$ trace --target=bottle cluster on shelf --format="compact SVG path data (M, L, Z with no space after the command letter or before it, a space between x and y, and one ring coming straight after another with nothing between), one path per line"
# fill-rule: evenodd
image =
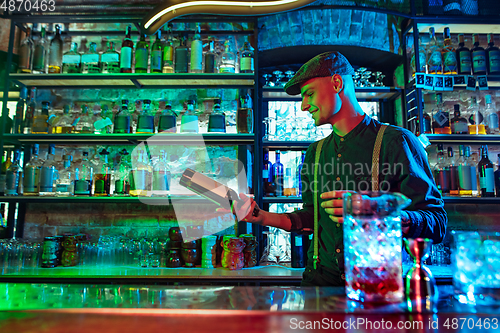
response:
M16 112L13 122L9 117L6 121L5 133L22 134L67 134L71 133L84 134L141 133L145 134L162 133L240 133L244 134L253 133L253 114L252 99L248 93L241 96L237 110L223 110L221 98L206 99L203 103L205 110L199 110L196 99L192 98L183 103L183 110L173 110L171 103L164 101L154 102L148 99L140 100L133 103L128 100L123 100L119 103L95 103L91 108L89 104L81 103L66 104L54 109L49 101L43 101L38 105L35 99L37 88L31 88L30 98L26 102L27 90L23 88L16 108Z
M441 193L445 196L484 197L500 197L500 153L498 157L497 169L495 170L488 153L488 146L484 145L478 149L478 153L472 152L470 146L458 145L458 157L453 147L449 147L445 150L443 144L437 144L437 160L434 166L434 176L436 184Z
M445 27L442 40L437 38L434 27L430 27L428 37L421 35L418 39L418 56L419 68L417 68L415 52L412 56L411 61L412 73L442 74L477 75L500 75L500 49L495 46L494 33L487 34L487 45L486 50L483 46L485 41L482 41L483 36L479 34L472 34L472 45L466 45L465 35L461 33L457 37L458 41L452 40L452 38L449 27Z
M269 151L265 149L264 152L263 173L262 177L263 181L263 191L264 195L269 197L276 196L285 196L300 197L302 193L301 171L305 156L305 151L302 151L299 156L296 151L291 154L287 151L285 166L281 161L281 151L277 149L274 153L276 162L272 163L269 158Z
M49 42L46 36L46 27L42 25L40 35L34 42L31 28L26 28L26 36L21 42L19 54L20 59L18 69L20 73L48 74L59 73L83 73L87 74L108 73L242 73L254 73L254 50L246 36L242 46L238 51L238 57L232 48L232 44L227 40L222 43L205 31L202 37L201 24L197 24L193 39L188 40L188 33L179 34L175 39L170 27L167 31L167 38L162 40L161 29L156 34L156 38L150 47L145 35L141 34L139 40L134 44L131 35L132 26L128 26L120 50L116 50L114 42L107 42L107 49L100 52L95 42L90 42L87 49L83 54L79 52L77 43L71 42L69 51L63 53L64 45L60 26L56 24L54 37Z

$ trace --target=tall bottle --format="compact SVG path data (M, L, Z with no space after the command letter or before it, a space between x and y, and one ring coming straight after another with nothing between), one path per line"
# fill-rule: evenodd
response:
M291 241L291 268L304 268L305 266L307 249L305 246L307 242L305 240L308 236L293 232L290 233Z
M106 149L102 149L99 153L100 157L100 160L98 164L95 168L93 180L94 181L93 188L94 189L93 194L95 196L110 196L111 192L111 169L108 163L108 157L109 153Z
M33 60L33 65L32 72L36 74L43 74L47 73L47 61L49 45L48 41L46 38L46 34L45 27L41 27L41 35L39 39L35 42Z
M163 62L162 73L174 73L174 48L171 33L171 27L170 24L167 30L167 39L163 48Z
M73 119L71 115L70 114L70 106L68 105L64 105L63 111L63 115L56 120L53 124L52 129L52 133L55 134L65 134L72 133L74 132Z
M485 101L486 107L484 111L484 121L487 134L500 134L499 123L499 118L496 110L493 108L491 95L487 94L486 96L485 94Z
M236 58L234 53L230 51L230 44L228 40L226 40L224 44L224 50L221 54L219 72L222 73L235 73L235 70Z
M151 196L152 177L152 170L147 153L140 149L139 149L135 158L135 162L132 167L131 175L130 196Z
M146 35L141 34L140 39L137 43L136 45L135 54L135 73L147 73L148 71L149 49L149 45L146 41Z
M129 154L126 149L119 152L120 156L120 162L116 166L113 173L114 175L114 196L128 196L130 189L130 178L131 168L127 160L127 157Z
M479 181L480 189L480 193L481 197L495 197L495 192L494 171L492 162L489 160L488 153L488 148L486 144L481 147L481 159L478 164Z
M482 113L479 110L479 108L477 104L477 99L474 95L470 97L469 116L469 121L470 125L468 127L469 134L478 134L482 135L486 134L485 127L484 123L483 122L484 118Z
M263 184L263 188L264 196L274 196L275 192L273 182L273 166L271 162L269 160L269 150L264 148L263 175L262 173Z
M49 132L49 123L48 125L49 112L50 102L46 101L43 101L41 110L37 110L34 117L33 121L32 132L34 134L48 134Z
M216 73L218 72L217 67L217 56L215 52L215 44L214 39L213 41L211 37L209 37L209 51L205 53L204 60L204 72L207 73Z
M441 47L435 35L435 31L432 26L429 30L429 35L430 39L427 50L428 56L427 55L428 63L428 70L429 74L442 74L442 62Z
M479 196L478 177L477 169L478 159L475 159L471 152L471 147L466 145L465 150L465 156L471 169L471 176L472 192L472 196L475 197Z
M128 110L128 106L129 102L128 100L122 100L122 105L121 109L116 115L114 121L114 128L113 133L130 133L130 114Z
M457 64L456 51L452 44L450 33L450 28L445 26L443 34L444 40L444 45L441 52L443 61L443 74L457 74Z
M19 49L19 60L18 73L32 73L34 44L31 33L31 28L28 27L26 30L26 34L25 38L21 41Z
M437 187L443 195L450 193L450 172L443 149L443 144L438 144L437 162L434 168L434 175Z
M215 99L214 102L213 109L210 115L209 116L208 128L208 132L218 132L225 133L226 131L226 123L225 116L224 112L221 111L221 100L219 99Z
M39 151L39 144L34 144L32 148L32 155L30 160L25 166L24 170L23 191L25 196L39 196L39 180L40 172L43 161L38 157Z
M500 197L500 154L497 154L498 159L497 160L497 169L494 173L494 179L495 185L496 197Z
M254 49L251 45L249 41L248 36L245 36L245 40L243 45L241 49L240 50L240 73L254 73Z
M457 67L457 73L461 75L470 75L471 73L472 67L471 54L470 50L466 47L465 48L465 43L464 34L459 34L458 37L459 42L459 46L456 51Z
M188 73L189 53L189 49L186 44L186 38L187 37L184 36L180 37L180 45L175 48L175 62L174 66L175 70L175 73Z
M82 66L82 73L88 73L90 74L101 73L100 55L97 51L97 44L91 41L88 51L83 54L81 58Z
M134 45L134 44L131 38L131 26L128 26L126 30L126 35L122 43L121 49L120 52L120 72L123 73L132 73L132 56Z
M81 67L82 57L80 53L78 51L78 44L76 43L71 43L71 47L69 51L65 52L62 59L63 73L80 73L81 71Z
M488 37L488 48L484 51L486 52L487 66L487 70L489 75L500 75L500 49L494 45L494 36L491 32L487 35Z
M163 61L163 45L161 41L161 30L158 30L158 31L156 35L156 39L151 48L151 73L162 73Z
M290 165L287 165L284 167L285 171L285 175L283 181L284 182L283 189L283 195L286 196L296 196L296 188L294 183L294 179L292 175L292 169Z
M445 106L443 102L442 95L441 93L436 93L436 110L433 115L434 122L433 123L433 129L435 134L451 134L451 130L449 117L449 113Z
M115 43L113 42L108 42L107 47L108 45L107 51L102 54L101 59L101 72L104 73L120 73L120 55L115 49Z
M473 34L473 42L474 46L471 51L472 67L472 74L477 75L486 75L487 71L486 53L484 48L479 45L479 34Z
M160 150L160 154L158 157L158 161L154 164L153 169L153 173L152 196L167 196L169 192L171 179L171 173L170 173L166 158L166 154L164 150Z
M298 165L296 178L298 183L297 186L298 190L297 195L300 196L302 195L302 183L301 174L305 158L306 153L307 152L303 151L301 153L301 161L299 165Z
M54 38L51 40L50 45L48 60L48 73L61 73L62 71L63 44L63 41L61 37L61 29L59 25L55 25L56 32Z
M457 162L458 166L459 190L459 196L472 196L472 182L471 178L472 174L471 169L476 167L470 167L468 159L466 156L466 147L463 145L459 145L459 158Z
M23 133L26 134L30 134L32 133L32 129L34 118L36 107L36 87L32 87L30 91L30 98L26 109L26 113L24 119Z
M253 111L252 99L249 93L243 89L244 90L240 90L240 95L239 99L240 103L240 107L237 110L236 121L237 131L238 133L249 134L253 133L253 126L254 122Z
M16 134L23 134L24 130L23 128L24 124L24 119L23 119L25 112L27 93L27 89L26 87L22 87L20 93L20 97L17 103L16 108L16 113L14 118L14 122L13 133Z
M72 160L72 156L64 154L63 157L64 168L60 171L56 181L56 196L74 196L74 189L75 171L71 164Z
M55 145L50 143L48 152L47 159L42 165L40 170L39 183L39 196L55 196L55 185L57 177L58 177L57 172L55 158Z
M197 23L194 38L191 43L190 66L190 73L201 73L203 68L202 66L203 56L203 44L201 38L201 30L200 25L201 24Z
M448 161L450 173L450 195L454 196L458 196L459 194L459 179L458 168L456 164L456 161L452 147L448 147Z
M11 164L12 164L11 157L11 152L12 151L9 150L5 151L5 161L2 157L2 164L0 170L0 196L6 195L5 194L6 173Z
M183 133L198 133L199 131L198 115L196 115L195 110L195 101L193 100L188 100L187 103L186 112L182 115L181 119L181 123L180 132Z
M155 131L154 121L154 117L151 112L151 100L143 100L142 109L138 117L136 132L137 133L154 133Z
M159 118L158 127L158 133L164 132L169 133L176 133L177 131L177 116L172 110L172 106L168 103L167 103Z
M460 108L460 104L455 104L454 107L454 117L450 120L451 130L452 134L468 134L468 120L461 116Z
M94 132L93 122L92 117L89 113L89 109L87 105L85 104L83 105L82 106L82 111L79 120L75 121L75 125L74 128L73 133L89 134L93 134Z
M19 149L14 149L14 158L12 163L6 171L5 196L14 196L23 195L23 171L20 165L20 153Z
M82 161L75 166L75 176L74 195L79 196L92 196L92 189L94 168L88 159L88 152L83 152Z
M284 170L283 165L280 161L280 151L276 149L276 162L273 164L272 169L273 182L275 186L275 195L278 196L283 196L284 194L283 188L284 186Z

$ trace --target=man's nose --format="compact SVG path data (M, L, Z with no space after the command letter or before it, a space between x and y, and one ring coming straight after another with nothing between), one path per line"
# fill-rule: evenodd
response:
M308 110L310 107L309 103L308 103L303 99L301 103L301 110L304 111L308 111Z

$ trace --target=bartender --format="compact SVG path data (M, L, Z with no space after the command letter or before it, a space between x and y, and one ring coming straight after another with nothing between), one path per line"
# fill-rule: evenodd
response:
M425 150L414 135L409 131L401 127L383 124L364 113L356 98L353 78L354 70L347 59L338 52L327 52L318 55L303 65L284 87L288 95L302 94L301 110L311 114L316 126L331 124L333 129L332 134L308 147L301 173L303 209L291 213L279 214L259 210L254 200L240 193L241 202L236 202L232 209L240 220L283 229L287 231L309 234L313 232L315 204L312 196L317 195L318 224L318 257L314 256L313 245L308 250L308 263L303 275L302 286L345 286L343 242L343 206L342 195L348 191L377 190L387 192L400 192L413 201L401 214L403 235L410 238L423 237L430 238L437 244L443 240L446 231L447 217L441 196L434 181ZM316 157L318 159L316 193L313 188ZM372 169L378 165L378 172L372 178Z

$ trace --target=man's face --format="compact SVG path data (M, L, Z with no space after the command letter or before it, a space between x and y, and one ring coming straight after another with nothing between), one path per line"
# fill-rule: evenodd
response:
M337 76L332 77L319 77L310 79L301 85L301 92L302 100L301 109L310 113L315 122L315 125L318 126L329 123L333 125L334 121L334 117L340 109L341 101L338 95L338 90L335 88L339 86L334 81Z

